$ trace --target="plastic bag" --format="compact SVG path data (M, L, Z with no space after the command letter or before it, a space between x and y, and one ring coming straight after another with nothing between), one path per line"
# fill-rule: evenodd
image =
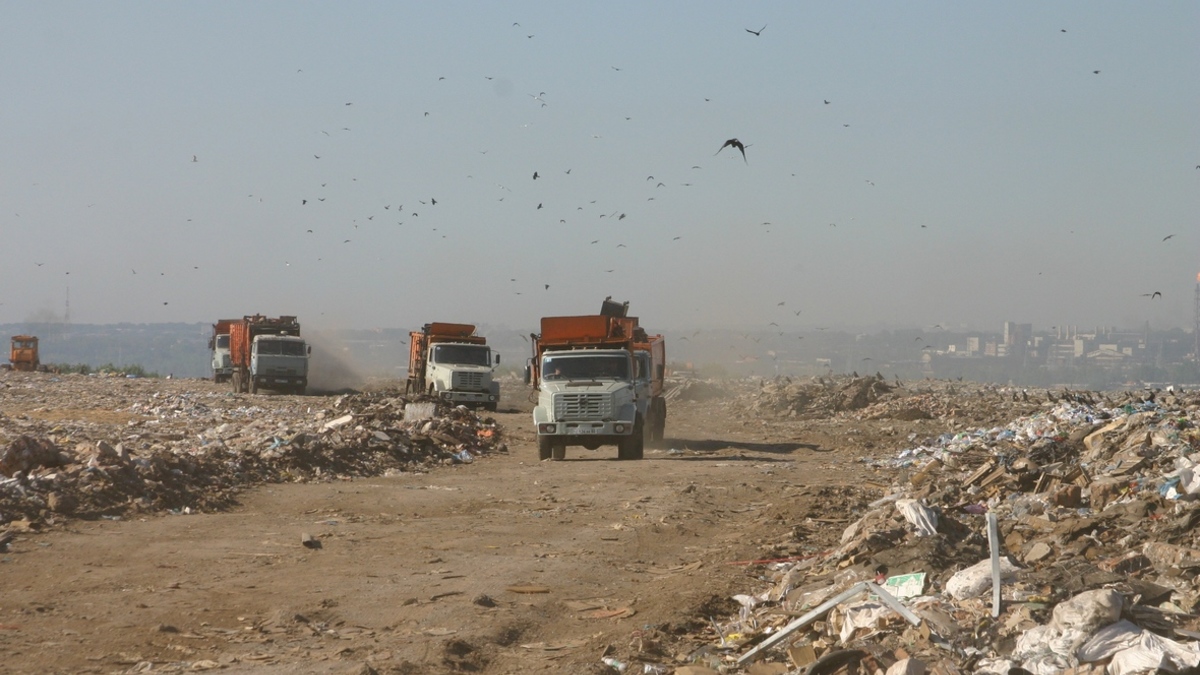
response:
M1051 624L1059 634L1071 629L1076 629L1090 634L1099 628L1114 623L1119 619L1124 602L1122 596L1114 589L1097 589L1083 592L1066 601L1060 603L1053 609Z
M896 507L909 523L915 527L919 537L930 536L937 533L938 516L935 511L913 499L901 499L896 502Z

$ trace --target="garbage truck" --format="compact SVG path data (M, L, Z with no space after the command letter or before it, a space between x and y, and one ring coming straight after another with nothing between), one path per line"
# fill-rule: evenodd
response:
M499 354L493 355L486 343L486 338L475 334L476 325L434 322L425 324L421 330L410 332L410 350L406 394L426 393L448 403L473 405L491 411L497 410L500 394L500 385L494 378L494 366L499 364Z
M245 316L230 323L231 383L234 392L257 394L260 388L291 394L303 394L307 388L310 348L300 336L300 325L295 316L283 316L272 318L257 314Z
M232 363L230 353L230 327L238 319L221 319L216 323L212 325L212 335L209 341L208 347L211 352L211 365L214 383L220 383L230 381L232 373Z
M600 315L629 320L634 339L633 350L635 362L635 388L638 399L638 408L643 420L643 437L646 442L657 442L663 439L667 414L665 394L665 373L666 369L665 338L662 334L650 335L639 325L638 317L628 317L629 303L613 301L610 295L602 303Z
M567 446L580 446L593 450L605 445L617 445L619 460L642 460L644 448L643 429L644 417L640 411L635 382L634 350L636 322L624 316L598 315L543 317L540 324L541 333L531 335L533 353L525 368L525 379L539 394L533 413L533 421L538 440L539 459L563 460Z

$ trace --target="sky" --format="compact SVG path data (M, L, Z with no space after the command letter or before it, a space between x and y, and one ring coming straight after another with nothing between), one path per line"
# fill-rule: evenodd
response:
M1200 251L1200 2L508 2L0 2L0 323L66 315L75 323L210 321L252 313L299 315L302 324L331 328L411 327L438 320L535 329L540 316L596 313L604 296L627 300L644 325L660 328L920 327L936 324L998 330L1001 322L1191 328Z

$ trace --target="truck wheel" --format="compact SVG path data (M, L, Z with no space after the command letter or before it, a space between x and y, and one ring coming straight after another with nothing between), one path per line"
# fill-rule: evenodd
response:
M566 448L565 445L554 445L552 448L552 460L557 461L563 461L565 458L565 452Z
M658 413L653 425L652 440L656 442L661 442L664 438L667 413L666 401L663 399L658 399Z
M249 386L249 393L254 394L258 394L258 384L257 379L251 376Z
M234 372L231 377L232 389L233 393L240 393L240 373Z
M538 436L538 446L539 460L542 461L551 459L554 446L552 437L548 436Z
M485 403L483 407L487 411L496 412L498 408L498 402Z

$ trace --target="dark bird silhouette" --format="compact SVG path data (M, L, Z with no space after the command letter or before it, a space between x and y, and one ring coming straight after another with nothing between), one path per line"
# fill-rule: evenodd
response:
M733 138L726 141L717 152L714 156L726 147L732 146L740 151L743 157L745 163L749 164L745 156L745 147L743 143L736 138Z
M677 236L673 238L673 241L676 241L681 239L681 236Z
M1174 234L1170 234L1163 238L1162 241L1164 241L1164 242L1174 237L1176 235Z
M1100 74L1101 71L1099 70L1095 70L1094 69L1093 74Z
M539 203L536 208L537 209L539 210L543 208L543 204L541 203Z
M764 26L757 31L756 31L749 29L745 29L746 31L747 32L755 35L758 36L764 31L767 26L764 23Z
M198 159L196 155L193 155L192 160L192 162L198 162Z
M825 100L823 99L824 104L827 105L831 104L832 103L828 100Z
M1065 29L1060 29L1061 34L1062 33L1066 33L1068 31Z
M307 201L306 199L302 199L302 205L306 205Z
M1163 296L1161 292L1156 291L1152 293L1142 294L1142 297L1149 297L1153 299Z
M537 180L539 176L538 172L536 170L533 174L532 178L533 180Z

